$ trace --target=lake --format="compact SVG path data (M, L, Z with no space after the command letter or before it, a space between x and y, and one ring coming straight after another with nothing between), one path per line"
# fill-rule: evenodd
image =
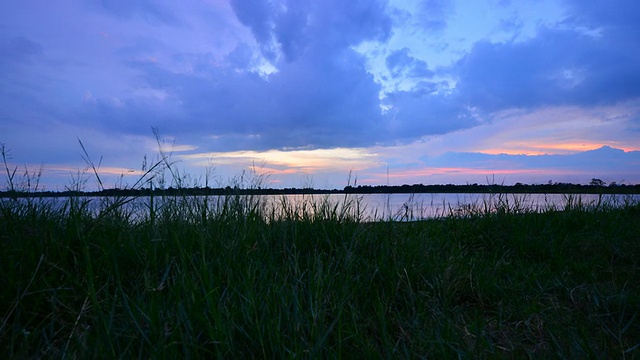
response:
M476 193L435 193L401 194L368 194L348 195L346 199L352 203L357 200L362 214L366 220L379 219L391 219L408 221L425 219L453 215L468 215L475 211L493 211L501 207L510 209L515 212L538 212L551 209L562 210L568 205L573 206L595 206L599 204L606 204L612 206L621 206L627 203L636 203L640 201L640 195L636 194L632 195L608 194L603 195L593 194L498 194ZM345 202L345 194L333 194L329 195L315 195L315 199L328 198L329 202L341 204ZM311 195L285 195L293 202L302 202L311 198Z
M332 214L339 216L356 215L364 221L385 220L411 221L449 216L466 216L479 213L494 212L502 208L516 213L537 212L553 209L558 210L580 207L593 207L603 204L613 207L640 202L640 194L537 194L445 193L432 193L396 194L357 194L267 195L209 196L163 196L130 198L106 197L78 197L76 204L86 202L87 208L96 213L120 200L128 200L124 206L132 214L133 218L144 218L150 214L150 203L157 214L166 209L187 216L195 216L205 206L214 213L230 206L235 206L245 213L252 209L256 209L266 216L281 217L294 214L301 218L313 216L318 213L325 215ZM47 202L61 208L70 198L43 198L29 200L23 198L19 201ZM7 204L11 200L4 198L0 202Z
M358 194L302 195L263 195L213 196L206 197L198 196L164 196L129 198L105 197L78 197L76 204L86 202L87 208L96 213L121 200L128 200L124 206L137 219L149 216L152 203L155 215L167 211L185 216L200 216L204 205L214 213L226 209L233 208L246 214L253 209L268 217L278 218L294 214L299 218L309 218L319 214L326 219L328 215L339 216L356 215L364 221L385 220L411 221L448 216L466 216L479 213L494 212L505 208L515 213L536 212L552 209L559 210L580 207L591 207L603 204L614 207L640 202L640 195L555 194L498 194L476 193L421 193L417 194ZM36 203L42 201L59 206L64 206L70 198L31 199ZM11 199L0 199L0 202L7 203Z

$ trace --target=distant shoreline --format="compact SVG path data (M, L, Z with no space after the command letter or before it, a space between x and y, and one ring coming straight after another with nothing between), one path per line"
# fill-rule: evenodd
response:
M640 184L632 185L620 185L606 186L557 183L555 184L546 184L486 185L473 184L465 185L425 185L421 184L394 186L381 185L377 186L347 186L341 189L287 188L283 189L261 188L251 188L247 189L234 187L214 188L207 187L152 189L107 189L99 191L10 191L0 191L0 198L36 198L82 196L88 197L99 196L210 196L237 195L300 195L323 194L407 194L430 193L476 193L553 194L640 194Z

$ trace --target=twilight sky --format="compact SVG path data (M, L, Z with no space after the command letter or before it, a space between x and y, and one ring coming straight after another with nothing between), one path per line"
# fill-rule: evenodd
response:
M269 187L343 188L351 171L360 184L508 183L589 182L591 178L634 184L640 183L640 6L638 0L333 0L311 1L287 0L63 0L8 0L0 3L0 141L9 151L9 163L30 169L43 168L43 184L50 190L61 190L85 167L78 138L96 162L102 157L100 171L108 188L123 174L125 183L133 184L145 158L157 160L157 145L152 128L157 129L176 166L203 185L206 172L222 185L253 165L268 175Z

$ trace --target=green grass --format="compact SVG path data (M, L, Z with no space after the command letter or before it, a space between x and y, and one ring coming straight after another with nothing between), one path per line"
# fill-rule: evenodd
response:
M259 197L229 195L215 207L210 205L216 198L174 197L136 204L128 199L105 199L99 206L74 197L62 205L44 199L0 200L0 358L172 358L215 357L238 358L527 358L635 358L640 357L640 205L634 202L617 208L603 204L589 207L569 200L565 209L531 213L499 201L487 208L480 204L441 218L417 222L378 221L365 223L359 216L357 197L333 204L323 197L309 198L305 204L292 204L283 197L277 208L267 207Z

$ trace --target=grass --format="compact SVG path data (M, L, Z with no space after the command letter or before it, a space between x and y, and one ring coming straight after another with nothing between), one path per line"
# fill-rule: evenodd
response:
M325 197L308 198L306 203L291 204L283 197L277 208L267 207L259 197L228 195L215 206L206 203L215 199L179 197L154 200L158 209L150 210L148 200L138 203L106 198L98 206L76 197L58 205L44 199L3 200L0 210L0 305L0 353L3 358L177 357L344 358L408 358L423 357L500 358L542 357L563 358L634 358L640 356L640 264L640 205L630 203L621 207L589 206L568 202L566 209L538 213L515 211L508 205L489 209L479 204L440 218L417 222L378 221L365 223L358 215L356 197L332 204Z
M335 203L328 197L306 197L300 203L283 196L274 206L262 197L230 193L222 197L88 198L48 199L42 198L0 199L0 358L563 358L636 358L640 356L640 204L636 201L619 204L604 200L590 205L570 196L563 207L534 212L524 206L525 198L497 194L480 203L450 209L437 218L413 222L403 221L414 217L412 203L403 212L375 221L366 221L359 197L347 196ZM160 161L150 166L136 186L149 185L160 172L169 168L173 183L179 185L182 178L163 153ZM39 174L20 183L5 161L8 189L38 189ZM98 171L85 152L89 168L99 180Z

